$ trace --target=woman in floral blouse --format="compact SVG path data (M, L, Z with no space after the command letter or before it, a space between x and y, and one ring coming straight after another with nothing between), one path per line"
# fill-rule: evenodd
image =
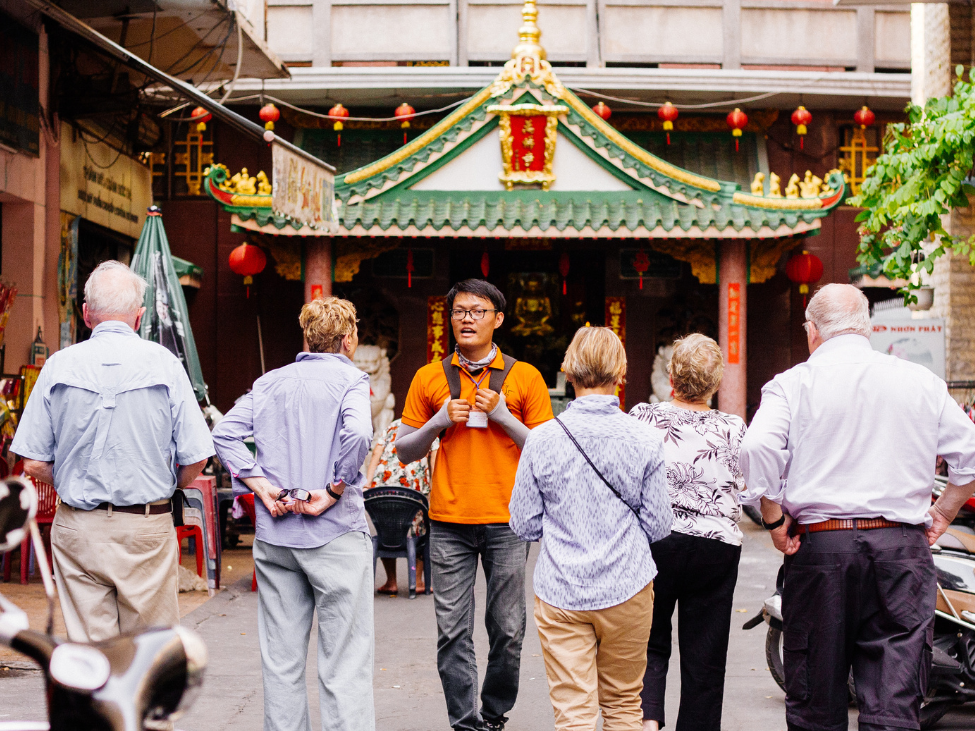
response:
M401 420L397 419L391 423L375 446L366 475L367 489L383 486L400 486L415 489L425 496L430 495L432 474L440 441L435 440L428 455L422 459L405 465L399 461L394 444ZM388 579L377 591L381 594L396 595L398 590L396 576L395 558L383 558L382 562ZM422 593L425 589L422 557L417 557L417 591ZM410 532L417 537L424 535L425 529L422 519L422 514L418 512Z
M670 403L638 404L629 413L657 430L663 440L668 486L674 518L671 535L653 544L651 550L658 569L647 665L642 695L644 731L655 731L664 725L665 685L672 645L672 616L676 604L679 612L678 632L681 666L681 699L676 730L720 731L724 680L734 591L743 536L737 525L741 513L739 494L744 488L738 453L746 428L741 418L712 409L707 405L719 386L723 375L722 353L714 339L694 333L676 342L669 370L675 398Z

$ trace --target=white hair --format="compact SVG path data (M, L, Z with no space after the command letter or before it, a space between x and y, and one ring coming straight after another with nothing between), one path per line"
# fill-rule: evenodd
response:
M871 331L869 301L862 291L852 285L833 283L824 286L817 291L811 299L806 309L805 314L807 320L814 323L823 341L842 334L857 334L869 338Z
M147 284L145 280L119 261L110 260L102 263L92 272L85 285L85 302L91 312L101 315L128 315L136 312L142 307Z

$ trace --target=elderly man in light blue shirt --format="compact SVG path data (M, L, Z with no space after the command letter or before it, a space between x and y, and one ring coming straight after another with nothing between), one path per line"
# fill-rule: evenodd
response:
M147 283L122 263L108 260L95 269L85 286L84 322L92 329L91 339L54 354L41 371L10 449L23 458L26 472L33 478L53 483L61 500L51 532L55 574L66 629L72 641L96 641L149 626L178 624L177 581L178 550L172 515L172 497L176 488L191 484L214 451L211 436L181 362L163 346L141 339L136 332L145 309L142 304Z

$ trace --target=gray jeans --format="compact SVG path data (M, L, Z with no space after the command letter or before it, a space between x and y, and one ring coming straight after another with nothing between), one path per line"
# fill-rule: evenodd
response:
M481 727L480 718L494 722L501 720L514 705L518 692L521 650L526 626L525 573L529 544L521 541L506 524L468 525L431 521L431 557L435 607L438 629L438 666L447 705L449 723L455 730L472 731ZM478 674L473 644L474 612L474 587L479 556L487 584L485 622L490 644L487 667L481 692L481 709L479 718L477 704Z
M253 549L259 589L258 623L264 688L264 731L311 731L305 676L305 670L313 612L318 611L318 664L320 712L323 731L375 731L373 684L374 645L372 544L369 536L353 530L323 546L311 549L286 548L255 540Z

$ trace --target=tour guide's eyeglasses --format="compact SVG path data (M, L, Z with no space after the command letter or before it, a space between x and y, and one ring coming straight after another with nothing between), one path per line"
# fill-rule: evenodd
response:
M309 491L304 489L296 488L291 490L286 489L281 491L281 493L277 496L276 501L281 501L288 497L296 501L308 501L311 496Z
M468 313L473 320L482 320L487 312L496 312L499 310L493 309L486 309L478 308L468 310L457 308L450 311L451 319L458 321L463 321Z

